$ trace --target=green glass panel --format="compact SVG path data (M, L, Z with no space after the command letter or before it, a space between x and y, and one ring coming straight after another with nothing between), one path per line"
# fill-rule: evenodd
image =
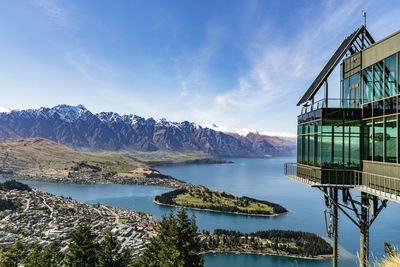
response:
M396 155L397 130L396 117L397 116L391 116L386 118L385 127L385 156L385 161L388 162L397 162Z
M374 129L373 136L374 142L373 140L374 149L373 147L374 155L373 160L376 161L383 161L383 157L384 137L384 128L383 119L378 119L374 121Z
M333 128L334 132L333 147L333 160L332 162L333 166L338 167L342 166L343 164L343 126L334 126Z
M298 134L297 139L297 162L300 163L302 162L302 136L299 136Z
M314 144L314 135L309 135L309 161L308 161L310 165L313 165L314 163L314 153L315 149Z
M372 156L373 138L373 124L372 120L371 120L364 122L364 127L363 132L364 130L364 143L363 141L364 147L364 154L363 159L370 160L372 160Z
M314 139L315 145L315 165L320 166L321 162L321 157L320 153L321 147L320 141L321 135L320 133L315 135L315 141Z
M332 161L332 137L333 137L332 133L322 133L321 138L321 166L326 167L332 166L331 165Z
M385 72L384 70L385 76L385 97L397 95L396 94L396 56L394 55L385 59Z
M374 90L374 98L375 100L382 99L383 97L383 63L381 62L377 62L379 63L374 64L374 69L373 76L374 82L373 80Z
M372 69L373 68L369 67L364 70L363 83L364 95L363 97L365 102L367 103L372 101L373 100L372 87L373 89L372 83L373 79L372 78Z

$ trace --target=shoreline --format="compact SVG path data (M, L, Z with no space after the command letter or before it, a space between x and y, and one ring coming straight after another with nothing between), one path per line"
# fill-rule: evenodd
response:
M238 215L250 216L265 217L275 217L287 214L288 212L281 213L277 214L273 214L269 215L265 214L255 214L239 212L233 212L223 211L208 209L196 208L194 207L182 206L174 204L167 204L156 201L153 197L153 203L157 204L157 205L174 207L179 208L184 208L196 210L201 211L207 211L220 213Z
M333 255L322 255L314 257L306 256L295 255L291 254L285 255L272 253L262 252L239 251L223 251L212 250L208 251L205 251L201 253L205 255L210 254L219 254L223 253L234 254L241 254L254 255L271 256L284 257L289 258L293 258L311 260L327 260L333 257L331 256Z

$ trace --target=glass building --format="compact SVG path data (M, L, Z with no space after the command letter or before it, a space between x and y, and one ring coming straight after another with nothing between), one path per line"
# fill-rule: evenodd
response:
M390 182L396 185L389 191L399 195L400 185L396 187L400 180L399 136L400 93L399 89L400 63L400 32L393 34L376 43L365 28L361 27L355 32L346 38L299 102L301 113L298 117L297 138L297 162L296 167L298 176L323 184L347 184L362 183L361 178L355 180L355 176L360 177L363 172L388 177L397 178ZM329 89L340 91L340 99L328 99L328 77L336 66L340 66L340 88ZM314 101L315 94L323 88L325 96L322 100Z
M323 193L325 200L325 222L330 222L326 227L328 235L333 238L333 267L338 265L338 209L360 229L359 265L363 267L369 266L369 228L388 201L400 203L400 90L399 86L400 72L400 31L376 42L363 25L343 41L297 104L302 110L298 117L297 136L297 163L285 163L285 175L290 178L319 189ZM328 79L336 67L340 67L340 88L328 88ZM335 90L338 99L328 98L330 90ZM315 101L315 97L320 90L323 90L323 99ZM353 192L360 192L359 201L352 197ZM354 212L355 216L350 216L349 211ZM341 192L341 198L337 197Z

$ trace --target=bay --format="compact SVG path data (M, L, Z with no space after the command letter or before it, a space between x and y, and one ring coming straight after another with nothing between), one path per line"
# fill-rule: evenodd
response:
M234 164L173 165L158 167L161 172L194 184L200 184L216 190L228 192L240 196L247 196L275 202L285 206L290 212L285 215L274 217L258 217L228 214L205 211L189 211L194 213L200 230L213 230L217 228L236 230L246 232L269 229L287 229L313 232L325 237L324 204L322 193L317 189L308 187L284 177L283 172L283 162L294 162L295 158L278 157L263 159L232 159ZM172 190L166 187L131 185L87 185L54 183L34 181L26 181L26 183L43 191L59 195L67 196L88 203L101 203L129 209L149 212L158 218L176 208L160 206L153 203L153 196ZM223 253L206 255L206 267L229 266L277 266L281 267L298 266L331 266L331 260L317 261L271 256ZM400 204L389 203L388 208L383 210L380 216L371 228L371 247L374 257L380 257L383 252L383 242L388 241L395 245L400 245L400 230L398 226L400 218ZM339 219L340 266L356 266L359 235L356 227L341 212Z

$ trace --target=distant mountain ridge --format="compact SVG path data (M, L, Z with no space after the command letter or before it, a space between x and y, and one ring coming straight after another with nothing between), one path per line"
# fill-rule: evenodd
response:
M226 133L197 125L188 121L178 122L173 122L163 119L157 121L152 118L146 119L136 115L121 115L111 112L92 113L82 105L72 106L63 104L50 108L46 108L22 110L16 110L0 113L0 140L37 137L46 138L74 148L91 150L126 151L174 151L185 152L202 151L214 155L236 157L257 157L294 155L296 147L295 139L288 137L278 137L261 135L257 133L250 133L245 136L231 133Z

